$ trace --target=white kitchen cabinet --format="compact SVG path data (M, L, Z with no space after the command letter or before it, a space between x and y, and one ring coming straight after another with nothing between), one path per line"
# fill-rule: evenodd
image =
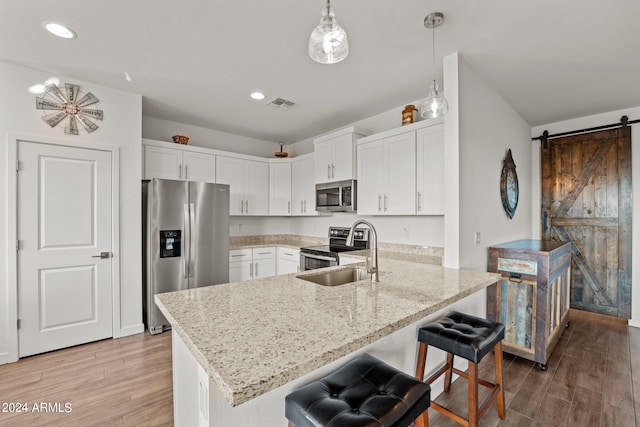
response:
M258 248L234 249L229 251L229 281L233 282L265 277L276 276L276 247L261 247Z
M215 156L211 154L185 151L183 154L183 178L190 181L211 182L215 182Z
M205 153L183 149L171 148L152 145L144 145L144 175L145 179L158 178L184 180L207 182L215 182L215 177L216 155Z
M412 215L416 213L416 134L412 131L376 140L369 140L358 145L358 215Z
M223 156L217 156L216 161L216 182L230 185L230 215L243 215L264 216L268 215L269 197L269 167L268 163Z
M274 163L269 163L269 216L289 216L292 212L292 163L289 161Z
M276 272L279 275L284 274L295 273L300 271L300 266L299 249L295 249L284 247L277 247L276 250L277 261Z
M314 154L294 158L291 164L291 168L292 182L291 187L292 215L299 216L318 215L315 206L315 188L314 165Z
M252 249L236 249L229 251L229 282L237 282L251 279L253 271L252 254Z
M444 126L442 122L434 125L417 130L417 182L417 215L444 215Z
M314 139L315 179L315 183L331 182L355 179L356 175L356 139L368 133L357 129L354 127L349 127L322 137Z
M252 252L254 268L253 269L253 278L260 278L274 276L276 275L276 247L261 247L259 248L253 248Z

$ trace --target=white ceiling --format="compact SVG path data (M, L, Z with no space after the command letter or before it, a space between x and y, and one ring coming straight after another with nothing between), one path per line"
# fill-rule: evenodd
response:
M306 55L309 34L318 23L324 0L121 0L86 1L60 0L1 0L0 5L0 60L6 61L143 95L143 115L155 117L272 141L296 142L425 97L432 77L431 32L423 27L424 16L433 11L445 13L445 24L436 30L437 78L442 82L442 57L457 51L533 126L640 105L640 0L483 0L332 0L338 22L346 29L350 43L350 56L336 65L318 65ZM70 41L53 37L41 28L42 21L62 22L77 32L78 38ZM298 103L293 109L284 112L265 105L278 96ZM257 102L248 97L253 90L264 91L267 99ZM123 79L125 71L134 79L131 83Z

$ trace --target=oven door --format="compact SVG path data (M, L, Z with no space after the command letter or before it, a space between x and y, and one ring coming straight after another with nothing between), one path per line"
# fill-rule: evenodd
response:
M301 252L300 255L300 267L301 271L304 271L322 268L334 266L338 265L337 259L331 257L305 253Z

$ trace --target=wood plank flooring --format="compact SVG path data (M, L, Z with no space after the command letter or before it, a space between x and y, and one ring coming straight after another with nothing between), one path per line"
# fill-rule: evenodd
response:
M171 333L152 336L146 333L115 340L107 340L22 359L16 363L0 366L0 402L18 402L28 404L28 413L0 413L0 426L169 426L173 425L171 354ZM640 330L628 327L618 319L571 310L570 327L565 331L548 362L549 370L540 371L529 361L506 354L504 369L507 418L500 421L494 404L479 422L482 427L497 426L628 427L639 426L636 414L640 415ZM437 401L466 416L466 380L461 378L452 384L451 393L438 396ZM36 402L60 403L63 412L65 403L71 403L71 413L31 412ZM430 425L447 427L459 425L430 409ZM480 375L490 380L493 376L493 357L485 357L480 367ZM481 386L481 400L487 391Z
M499 420L495 403L479 422L481 427L505 426L522 427L536 426L543 427L557 426L562 427L640 427L640 363L640 329L627 327L625 320L576 310L570 310L570 327L565 330L548 361L548 371L540 371L532 361L505 354L504 371L506 409L506 420ZM452 385L450 393L440 395L436 401L463 415L467 416L467 381L461 377ZM453 421L429 409L430 425L447 427L460 426ZM479 372L481 377L492 380L494 376L493 357L485 357L480 365ZM481 402L488 393L487 389L480 387Z
M35 356L25 358L16 363L0 366L0 405L11 402L27 405L27 412L1 412L8 407L0 407L0 426L127 426L171 426L173 422L171 347L171 332L153 336L145 333L116 340L110 339ZM38 412L33 410L33 405L41 403L60 403L60 409L53 407L54 412ZM71 412L64 413L66 403L71 404Z

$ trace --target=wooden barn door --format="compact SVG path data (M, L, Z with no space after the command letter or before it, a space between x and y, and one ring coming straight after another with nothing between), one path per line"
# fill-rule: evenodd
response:
M630 319L631 311L631 243L632 239L631 144L630 127L621 128L548 140L549 148L541 148L542 200L542 235L545 240L552 239L572 242L571 307Z

